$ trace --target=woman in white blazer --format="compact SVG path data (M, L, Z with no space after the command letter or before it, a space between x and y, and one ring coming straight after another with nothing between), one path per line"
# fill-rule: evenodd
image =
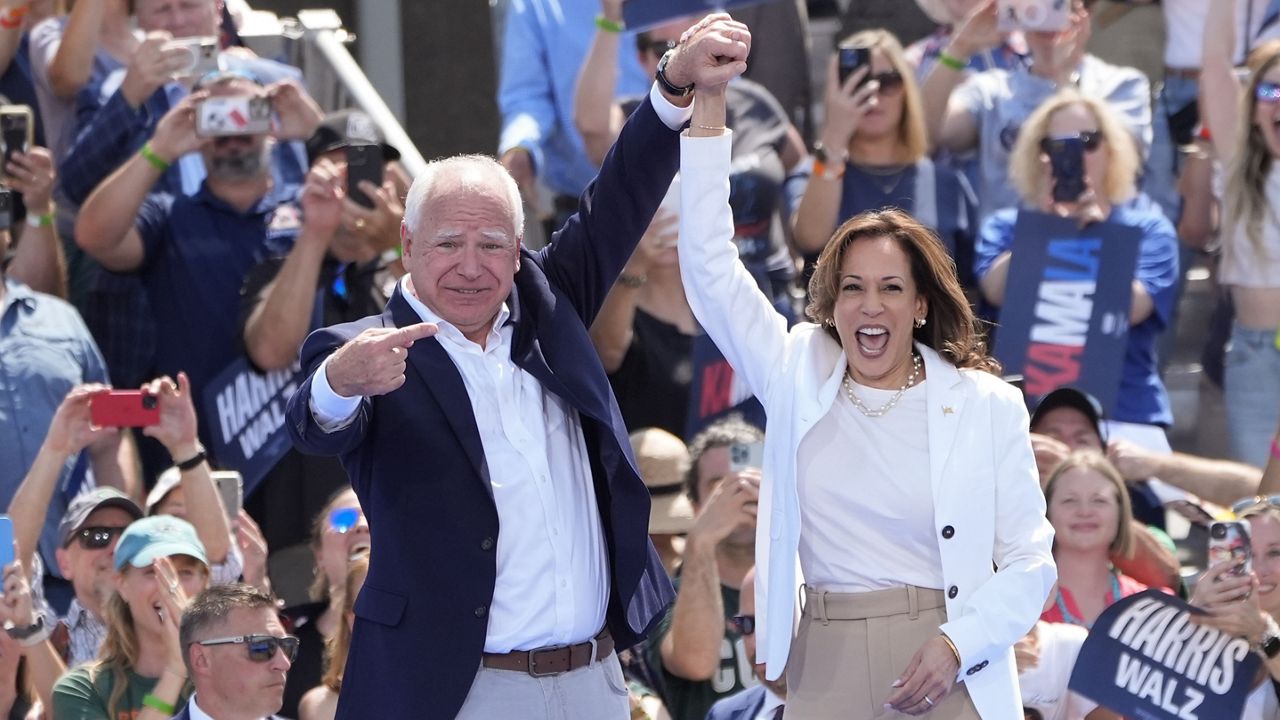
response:
M929 231L900 210L863 213L839 227L819 259L810 288L809 320L789 330L736 257L729 200L730 133L708 137L706 115L682 142L682 209L678 246L684 284L697 319L767 409L768 421L757 533L757 653L771 679L788 674L787 715L805 718L880 718L899 712L942 718L1022 718L1012 647L1034 624L1057 577L1051 554L1052 536L1028 435L1028 415L1019 392L996 377L945 249Z

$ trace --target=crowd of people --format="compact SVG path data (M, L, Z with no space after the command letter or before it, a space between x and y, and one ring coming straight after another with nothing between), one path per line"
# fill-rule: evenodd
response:
M84 720L572 717L667 720L879 717L886 712L954 718L1115 718L1066 684L1091 624L1113 602L1151 587L1182 595L1266 656L1244 717L1280 718L1280 589L1280 224L1272 161L1280 151L1280 21L1236 0L1164 2L1169 34L1163 79L1093 54L1099 3L1071 0L1065 30L1002 30L995 0L918 0L939 26L924 38L864 27L843 36L811 84L805 2L780 0L628 31L623 0L527 0L505 4L498 99L504 129L493 153L435 160L413 178L364 112L322 112L296 67L256 55L238 39L236 5L219 0L3 0L0 8L0 497L14 541L0 596L0 711L9 717ZM1033 214L1119 228L1138 240L1114 391L1105 405L1077 386L1025 396L991 354L1018 256L1030 253L1018 228ZM1197 457L1142 442L1175 422L1161 363L1190 263L1207 263L1221 291L1205 345L1206 368L1220 367L1231 459ZM1234 513L1252 529L1253 574L1218 563L1185 583L1161 485L1207 517ZM1077 188L1070 196L1049 147L1065 139L1081 149Z

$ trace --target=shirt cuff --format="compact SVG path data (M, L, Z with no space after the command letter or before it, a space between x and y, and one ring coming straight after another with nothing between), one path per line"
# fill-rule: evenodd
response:
M674 131L679 131L691 120L693 112L693 106L692 102L688 107L678 107L671 103L662 92L656 80L651 86L649 95L652 106L662 122Z
M341 396L334 391L327 380L327 367L332 355L321 364L312 377L309 407L316 422L324 432L329 433L343 428L353 422L363 398L359 396L353 397Z

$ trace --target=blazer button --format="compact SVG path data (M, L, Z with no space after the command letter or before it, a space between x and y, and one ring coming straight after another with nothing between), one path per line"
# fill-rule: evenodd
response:
M949 587L947 594L949 599L953 599L957 597L958 591L958 587L954 585Z
M490 537L486 537L480 544L480 548L484 551L489 551L493 549L495 545L494 539Z
M954 535L954 528L950 525L946 525L941 529L941 534L944 539L951 539Z
M487 615L487 606L478 606L474 611L474 615L478 618L485 618Z
M971 676L975 674L981 670L981 665L977 665L970 668L966 671L966 676Z

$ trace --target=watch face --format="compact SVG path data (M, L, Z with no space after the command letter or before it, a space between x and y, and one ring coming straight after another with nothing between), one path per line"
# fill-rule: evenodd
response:
M1261 648L1264 655L1268 658L1273 658L1280 654L1280 636L1270 636L1262 644Z

